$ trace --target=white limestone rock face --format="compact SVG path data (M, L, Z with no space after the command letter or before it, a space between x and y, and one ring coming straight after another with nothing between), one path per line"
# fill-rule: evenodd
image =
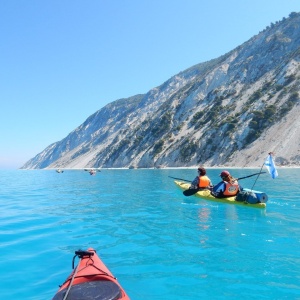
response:
M290 17L270 26L243 44L220 57L194 66L174 76L158 87L153 88L148 93L114 101L97 111L62 140L52 144L25 164L22 168L75 168L98 167L112 168L143 167L191 167L201 164L207 166L260 167L269 151L275 152L277 165L288 166L300 166L300 129L299 112L300 60L300 14L292 13Z

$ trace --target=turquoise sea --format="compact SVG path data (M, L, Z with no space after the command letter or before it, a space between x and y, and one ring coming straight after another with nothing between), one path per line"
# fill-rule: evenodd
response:
M52 299L59 286L72 270L72 260L75 250L93 247L106 265L117 278L132 300L175 299L300 299L300 169L284 169L278 168L279 177L273 180L268 173L260 175L254 189L267 193L269 197L266 209L261 209L211 202L194 197L185 197L169 176L192 180L196 175L196 170L187 169L133 170L103 170L92 177L88 172L77 170L68 170L60 174L52 170L0 170L0 203L1 207L0 230L0 299ZM259 169L230 169L231 173L236 177L246 176L259 171ZM208 169L208 174L215 185L219 180L220 169ZM251 188L256 177L252 177L239 182L245 187Z

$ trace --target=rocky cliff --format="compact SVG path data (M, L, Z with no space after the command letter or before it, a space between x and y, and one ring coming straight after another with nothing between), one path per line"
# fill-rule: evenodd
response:
M196 65L174 76L160 86L152 89L148 93L114 101L93 114L82 124L61 141L52 144L25 164L22 168L74 168L97 167L187 167L201 164L207 166L260 167L269 151L275 152L277 165L300 166L300 122L299 118L300 108L299 102L300 72L300 13L291 13L289 17L271 25L245 43L216 59Z

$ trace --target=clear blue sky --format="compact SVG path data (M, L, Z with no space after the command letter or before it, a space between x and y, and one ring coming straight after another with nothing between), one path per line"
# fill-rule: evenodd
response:
M62 139L83 122L92 114L114 100L146 92L164 82L174 75L194 65L217 57L231 50L257 34L271 24L281 20L292 12L300 12L300 0L117 0L1 0L0 5L0 96L1 103L0 116L0 168L18 168L52 143Z

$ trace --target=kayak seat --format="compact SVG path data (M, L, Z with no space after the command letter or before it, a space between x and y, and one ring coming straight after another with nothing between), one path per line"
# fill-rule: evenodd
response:
M121 299L122 295L120 287L115 283L111 281L90 281L92 282L87 282L79 284L73 285L70 290L67 299L70 300L92 300L96 299L103 300L114 300ZM61 300L63 299L68 288L65 289L57 293L52 300Z

